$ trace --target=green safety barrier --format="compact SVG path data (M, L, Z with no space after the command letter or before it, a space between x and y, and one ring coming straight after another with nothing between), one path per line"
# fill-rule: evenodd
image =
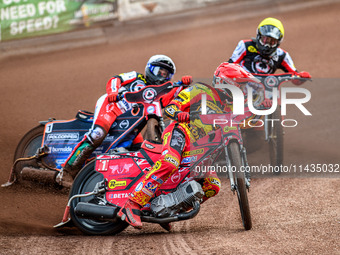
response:
M117 0L89 0L87 1L67 0L0 0L0 42L5 41L64 32L80 28L88 27L96 23L111 20L117 18Z

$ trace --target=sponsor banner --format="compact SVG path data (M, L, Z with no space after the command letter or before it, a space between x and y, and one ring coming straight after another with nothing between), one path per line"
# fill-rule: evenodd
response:
M88 27L95 23L110 20L117 17L117 0L87 0L83 1L79 0L0 0L0 42L9 40L18 39L64 32L83 27Z

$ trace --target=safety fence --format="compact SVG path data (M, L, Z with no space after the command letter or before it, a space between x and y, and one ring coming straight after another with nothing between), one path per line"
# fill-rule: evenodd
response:
M233 0L0 0L0 42L66 32L89 27L96 25L106 24L114 20L122 21L183 10L193 8L203 7L212 2L227 1L235 1Z

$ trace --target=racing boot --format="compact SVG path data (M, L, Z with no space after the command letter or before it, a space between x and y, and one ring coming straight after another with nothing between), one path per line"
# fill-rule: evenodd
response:
M61 172L58 174L57 178L57 182L61 185L65 187L70 188L72 185L74 178L80 169L73 169L71 168L73 167L66 163Z
M95 149L95 147L91 145L88 141L82 141L74 150L64 164L61 174L58 175L59 180L57 180L62 186L67 187L71 187L74 179L83 166L85 162L89 157Z
M67 187L71 187L74 179L83 166L86 161L91 155L96 148L102 143L108 133L101 126L95 125L84 137L73 150L65 162L63 168L61 175L61 181L58 182L63 186Z
M128 199L125 204L120 210L118 213L118 217L119 217L124 221L125 221L132 226L137 229L141 229L142 228L141 215L141 206L137 203L129 199Z

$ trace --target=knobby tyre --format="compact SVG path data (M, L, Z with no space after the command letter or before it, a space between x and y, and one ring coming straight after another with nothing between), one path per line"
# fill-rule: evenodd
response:
M118 218L114 221L99 221L90 219L86 219L80 218L75 215L74 209L79 202L84 202L97 203L93 195L88 197L74 199L71 203L70 210L70 215L73 222L83 233L90 235L111 235L119 233L125 229L128 225L126 222L122 221ZM69 198L77 194L84 194L93 191L96 184L99 182L103 181L103 175L95 170L95 160L90 162L79 172L74 181L69 194Z
M40 125L35 127L26 133L23 137L18 144L14 155L13 162L20 158L27 158L32 156L36 154L38 148L40 148L42 143L44 132L45 125ZM29 161L21 162L17 163L17 164L14 170L16 175L17 181L22 183L24 182L21 178L21 177L20 173L23 167L27 166L38 167L38 166L35 160L31 160Z
M245 180L245 175L244 171L241 171L242 162L239 144L235 142L231 142L229 145L229 153L231 164L233 167L234 165L236 171L233 172L233 174L236 186L236 192L237 194L242 221L245 230L250 230L252 227L252 223L250 210L248 198L247 194L247 190Z
M158 142L161 142L161 138L162 134L161 128L158 120L154 118L150 118L147 123L147 130L146 130L144 139L146 140Z

